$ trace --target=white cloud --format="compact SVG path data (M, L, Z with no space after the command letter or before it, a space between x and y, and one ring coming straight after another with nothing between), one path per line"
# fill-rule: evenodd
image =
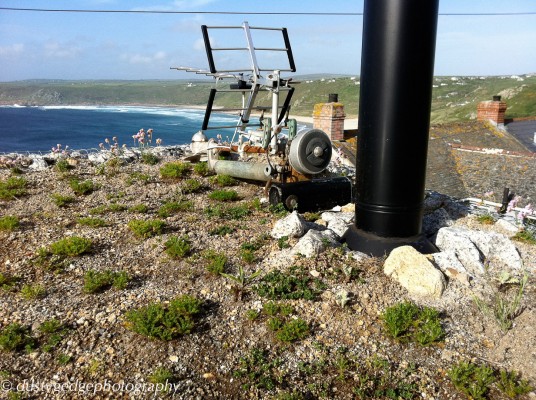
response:
M151 55L145 55L137 53L135 54L125 54L121 55L121 59L131 64L149 64L167 59L167 53L163 51L158 51Z
M6 46L0 46L0 56L5 57L13 57L21 55L24 51L25 49L25 45L20 43L10 45Z
M44 44L44 53L46 57L55 58L64 58L62 59L71 58L75 58L82 52L79 46L68 44L63 44L56 42L49 42Z

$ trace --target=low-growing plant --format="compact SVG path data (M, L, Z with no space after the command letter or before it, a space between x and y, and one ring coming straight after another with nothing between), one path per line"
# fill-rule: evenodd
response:
M62 195L58 193L54 193L50 196L54 204L58 207L63 208L77 201L76 200L73 196Z
M127 326L136 333L154 339L164 340L168 341L189 333L195 328L196 320L201 311L202 302L196 298L188 295L184 295L170 301L168 305L160 303L153 303L141 308L128 311L126 315Z
M172 215L180 212L192 210L193 208L193 202L189 201L182 201L178 202L166 202L159 208L158 213L159 217L166 218Z
M150 208L146 205L142 203L140 203L129 208L128 211L134 213L147 213L149 209Z
M321 214L317 212L305 212L303 215L304 219L309 222L313 222L321 218Z
M238 369L234 371L233 376L243 381L242 388L247 391L252 386L256 388L270 390L274 389L278 381L276 371L282 363L279 359L269 360L269 355L267 352L257 348L253 348L246 357L240 357Z
M349 292L344 289L340 289L335 295L335 301L338 306L342 309L344 309L350 300L349 293Z
M20 280L20 278L15 276L9 275L10 274L0 272L0 289L7 291L11 291L19 280Z
M110 212L121 212L127 210L128 208L126 205L118 203L112 202L114 203L110 203L107 207L107 210Z
M103 204L94 208L90 209L89 212L92 215L102 215L113 212L121 212L127 210L128 208L126 205L118 203L111 203L109 204Z
M181 189L184 194L197 193L203 191L205 188L200 181L199 181L195 179L188 179L186 180L185 180L181 187Z
M490 367L484 365L480 366L475 364L462 361L453 367L448 371L448 375L455 387L460 391L476 400L485 399L487 394L490 390L490 386L494 383L495 379L493 371Z
M161 385L165 388L168 383L170 383L174 382L175 378L173 372L166 368L162 367L158 367L157 369L148 376L149 383L150 382L156 385L157 384Z
M51 244L50 247L50 251L53 255L75 257L90 252L92 248L92 243L91 239L75 236L67 237Z
M23 298L27 300L34 300L38 299L43 298L45 297L47 293L46 289L43 285L39 284L25 284L27 285L23 285L20 292Z
M253 251L248 249L240 249L240 258L247 264L253 264L256 259L256 257Z
M304 319L297 318L284 323L275 333L275 337L279 340L286 343L294 342L303 339L309 335L309 327L306 321L302 320Z
M269 316L274 316L278 314L280 310L280 305L272 301L270 301L268 302L263 304L263 313Z
M233 190L215 190L209 194L209 198L213 200L225 202L231 201L235 201L239 199L239 196L237 192Z
M490 225L495 223L496 221L496 220L492 215L488 214L482 214L477 216L477 221L483 224Z
M104 204L93 208L89 210L89 214L94 215L101 215L105 214L109 212L108 207L108 206Z
M57 171L61 173L66 173L73 169L73 165L72 167L67 160L63 158L61 158L56 160L54 167L56 170Z
M228 234L233 233L235 230L236 229L226 225L222 225L212 229L209 231L209 235L213 235L224 236Z
M191 247L189 239L187 236L180 237L173 236L168 239L164 244L166 253L170 258L175 259L180 259L184 257L191 251Z
M481 312L494 318L500 328L505 332L512 328L514 319L521 313L521 300L524 294L526 285L528 281L528 276L526 273L519 282L519 286L512 296L507 293L509 292L503 293L497 291L489 303L475 296L473 298L474 302Z
M231 289L234 296L235 300L241 300L248 284L249 284L254 280L263 272L259 270L249 275L247 275L243 267L240 264L238 267L238 273L235 275L225 273L221 273L222 277L223 276L234 283L233 284Z
M222 187L230 186L234 186L238 184L238 181L234 178L228 175L223 174L219 174L213 177L212 176L211 182L216 185Z
M0 199L5 200L11 200L23 196L27 194L27 187L28 183L26 179L17 177L10 177L5 180L0 181Z
M139 172L133 172L126 178L125 182L128 186L132 185L135 183L146 184L150 182L151 178L151 176L147 174Z
M47 270L55 272L59 272L63 270L67 266L68 262L65 257L66 256L52 254L48 249L44 247L40 247L37 252L36 256L32 259L32 263Z
M288 236L283 236L277 240L278 248L281 250L288 248L290 248L290 244L288 242Z
M55 348L63 339L67 333L68 329L66 326L59 321L55 319L51 319L43 322L39 327L39 331L44 335L42 348L44 352L49 352Z
M204 209L204 212L210 217L214 217L222 219L233 220L240 220L252 213L247 207L247 205L240 205L236 206L226 207L219 205L215 205L213 206L209 206Z
M14 351L25 350L30 353L37 345L36 339L31 336L30 328L16 323L12 323L0 330L0 350L7 351Z
M206 267L205 267L208 272L215 275L219 275L225 272L226 264L228 260L226 254L216 252L212 250L208 250L202 253L203 258L207 261Z
M261 280L254 288L254 289L260 296L275 300L292 299L316 300L323 290L327 287L320 279L312 277L309 273L302 268L293 265L288 271L284 272L277 270L272 271L265 275Z
M530 392L534 389L527 380L521 379L519 375L515 372L505 371L507 370L501 370L497 382L497 386L501 392L503 392L508 398L514 399L518 396L526 394Z
M128 222L128 226L133 233L138 237L143 239L162 234L166 225L164 221L160 220L132 220Z
M252 309L250 309L246 311L246 317L249 321L253 321L257 319L260 315L259 311Z
M211 174L211 171L209 170L208 163L206 162L200 162L194 165L194 171L197 175L204 176L202 177L207 176Z
M267 326L270 331L275 332L279 331L282 327L284 323L283 320L277 317L271 317L273 318L269 318L266 323Z
M0 217L0 231L13 231L19 228L20 224L20 220L17 216L9 215L5 215L7 216Z
M94 228L105 227L107 226L107 222L104 220L100 218L84 217L79 217L81 218L77 218L76 222L80 225L92 227Z
M269 208L270 213L271 213L276 217L280 218L284 217L289 214L289 212L282 203L278 203L277 205L270 205Z
M95 184L90 180L86 180L82 182L75 178L74 178L69 181L69 185L75 194L79 196L91 194L96 188Z
M419 307L413 303L409 302L403 302L387 308L381 316L385 327L389 335L398 340L403 341L408 341L412 340L416 341L422 345L427 345L442 340L444 336L444 331L442 327L438 311L429 307Z
M533 233L527 230L521 230L516 233L512 238L514 240L534 245L536 244L536 238Z
M156 155L152 153L146 152L142 152L141 157L142 164L143 163L150 165L155 165L159 163L160 162L160 158Z
M420 392L418 387L415 383L404 378L400 379L400 375L406 376L412 373L408 371L395 371L392 364L386 359L375 355L368 358L362 363L357 364L357 378L353 391L357 398L362 399L414 399L420 397Z
M191 168L190 164L182 162L169 162L165 164L160 168L160 174L163 179L177 180L183 178L189 174Z
M57 358L59 364L62 365L67 365L72 359L73 358L69 355L65 353L60 353Z
M84 280L83 291L92 294L101 292L112 287L119 289L125 289L131 279L125 271L116 272L109 270L100 271L94 270L88 270L84 276Z

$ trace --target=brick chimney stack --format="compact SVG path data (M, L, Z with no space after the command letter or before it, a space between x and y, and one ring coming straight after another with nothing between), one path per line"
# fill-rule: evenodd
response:
M344 140L344 122L345 116L343 104L338 102L338 94L330 94L327 103L319 103L314 105L313 120L313 128L322 130L329 136L332 141L339 140Z
M489 121L496 126L503 126L504 124L505 113L507 108L507 104L501 100L501 96L493 96L493 100L489 101L483 101L478 104L477 109L477 120L482 121Z

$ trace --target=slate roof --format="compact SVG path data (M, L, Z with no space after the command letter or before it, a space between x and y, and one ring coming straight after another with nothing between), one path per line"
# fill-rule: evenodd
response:
M433 190L458 198L473 197L481 197L485 192L493 191L496 195L490 200L501 201L503 188L508 186L511 191L526 198L536 199L536 153L530 151L515 137L506 130L501 130L486 122L472 121L437 125L430 127L426 180L426 189ZM355 166L356 139L352 138L344 142L334 142Z
M536 145L535 141L536 137L536 118L531 120L515 120L506 124L505 126L508 132L518 139L527 149L531 151L536 152Z

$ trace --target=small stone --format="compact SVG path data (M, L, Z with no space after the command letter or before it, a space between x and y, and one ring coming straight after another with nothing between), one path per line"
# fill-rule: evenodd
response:
M210 380L215 379L215 378L214 374L213 374L209 372L207 373L205 373L202 375L204 379L208 379Z
M389 256L384 263L384 273L398 282L412 294L424 296L432 296L437 298L441 296L446 287L446 281L443 275L426 257L410 246L402 246L392 250Z
M299 237L303 236L307 229L307 225L305 219L299 214L295 211L284 218L276 222L271 232L271 236L276 239L284 237Z
M319 272L315 270L311 270L310 273L312 276L316 278L320 276L320 272Z
M179 359L178 356L174 355L170 355L169 358L170 361L174 363L178 362Z

